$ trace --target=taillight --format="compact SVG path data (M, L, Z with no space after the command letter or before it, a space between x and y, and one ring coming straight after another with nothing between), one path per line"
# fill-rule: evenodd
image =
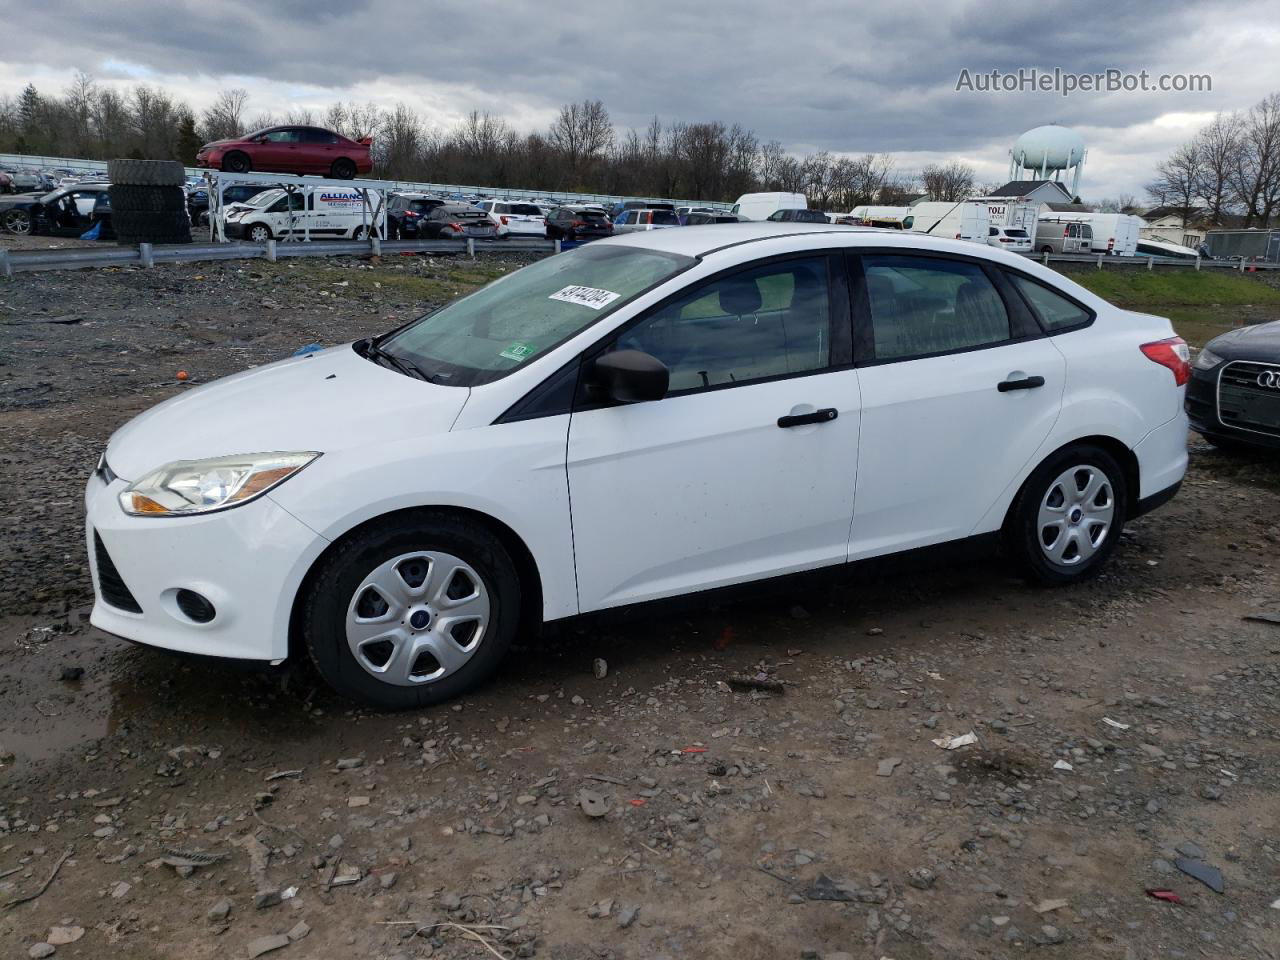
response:
M1003 243L1008 243L1013 241L1010 238L1006 237L1001 237L1000 236L999 241Z
M575 220L571 222L570 226L575 228L587 226L586 225L585 221L579 220Z
M464 228L461 223L454 222L447 225L456 232L462 232Z
M407 210L403 212L403 216L410 219L417 218L421 215L416 212Z
M1190 354L1188 346L1182 338L1176 336L1164 340L1143 344L1140 349L1152 361L1168 368L1173 372L1176 385L1180 386L1186 384L1191 375Z
M504 226L508 225L509 221L508 216L500 216L501 224Z

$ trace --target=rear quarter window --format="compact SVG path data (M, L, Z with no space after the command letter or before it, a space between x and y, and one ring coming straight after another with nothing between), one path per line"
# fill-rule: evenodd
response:
M1020 274L1010 272L1009 276L1014 286L1028 303L1044 330L1049 333L1061 332L1086 326L1093 320L1093 313L1071 300L1040 283Z

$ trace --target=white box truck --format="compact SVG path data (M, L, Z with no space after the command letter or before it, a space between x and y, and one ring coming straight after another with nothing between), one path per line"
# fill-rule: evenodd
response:
M985 203L974 199L955 202L941 202L927 201L916 204L910 209L909 223L904 220L903 227L912 231L952 239L959 239L986 244L988 240L990 220L989 212Z
M767 192L740 195L730 211L739 216L743 221L764 221L777 210L792 209L807 209L807 198L801 193Z
M1092 228L1091 253L1121 256L1135 256L1140 229L1145 223L1140 217L1118 213L1086 212L1050 212L1046 211L1041 218L1052 218L1056 221L1086 223Z

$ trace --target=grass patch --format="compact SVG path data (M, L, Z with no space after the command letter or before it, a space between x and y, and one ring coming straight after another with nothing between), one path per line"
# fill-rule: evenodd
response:
M1280 291L1256 280L1233 272L1215 271L1172 270L1151 272L1132 269L1073 272L1071 278L1096 294L1119 306L1132 309L1166 310L1175 306L1197 306L1201 307L1255 305L1274 305L1280 308Z

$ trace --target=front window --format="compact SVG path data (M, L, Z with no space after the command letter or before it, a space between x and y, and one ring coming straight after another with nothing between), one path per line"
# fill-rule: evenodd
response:
M476 386L499 379L587 328L646 290L694 264L691 258L640 248L588 246L548 258L513 273L425 317L380 343L383 350L411 363L433 382L459 386Z

